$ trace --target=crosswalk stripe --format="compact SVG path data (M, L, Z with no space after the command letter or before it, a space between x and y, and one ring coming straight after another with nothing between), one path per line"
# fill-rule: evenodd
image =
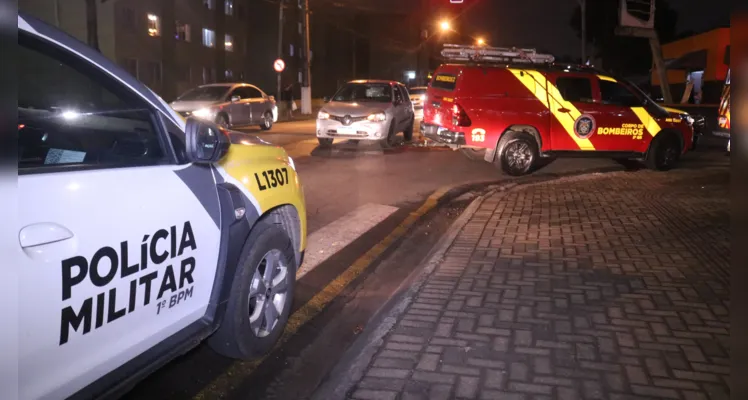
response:
M395 207L376 204L366 204L359 207L335 221L314 232L308 236L307 247L303 264L297 273L297 279L299 279L336 253L376 226L399 209Z

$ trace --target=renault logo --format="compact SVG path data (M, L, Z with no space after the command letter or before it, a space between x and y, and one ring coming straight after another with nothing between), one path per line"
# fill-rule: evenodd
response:
M346 115L343 119L343 121L342 121L344 125L350 125L352 123L352 119L350 115Z

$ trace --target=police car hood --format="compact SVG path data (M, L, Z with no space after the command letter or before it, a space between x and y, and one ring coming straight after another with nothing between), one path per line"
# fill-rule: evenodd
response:
M180 112L191 112L203 108L208 108L220 104L220 102L216 101L181 101L177 100L169 104L175 111Z
M326 112L332 115L339 116L344 116L349 115L352 117L356 117L367 116L374 113L383 112L391 106L391 104L387 102L338 102L332 101L323 107L322 111Z

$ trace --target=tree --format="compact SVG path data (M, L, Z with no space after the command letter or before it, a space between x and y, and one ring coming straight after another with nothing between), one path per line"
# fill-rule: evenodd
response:
M646 74L652 66L652 55L647 39L617 36L614 29L618 26L620 0L596 0L586 2L586 13L587 43L592 45L587 52L602 60L605 69L618 74ZM655 28L663 44L676 38L677 12L671 8L667 0L655 0ZM578 5L569 22L581 40L581 10Z

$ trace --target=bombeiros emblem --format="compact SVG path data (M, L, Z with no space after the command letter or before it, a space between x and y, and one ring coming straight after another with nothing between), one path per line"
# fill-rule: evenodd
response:
M582 139L586 139L592 135L595 131L596 127L596 123L595 118L588 114L583 114L579 117L578 117L574 124L574 131L577 136Z

